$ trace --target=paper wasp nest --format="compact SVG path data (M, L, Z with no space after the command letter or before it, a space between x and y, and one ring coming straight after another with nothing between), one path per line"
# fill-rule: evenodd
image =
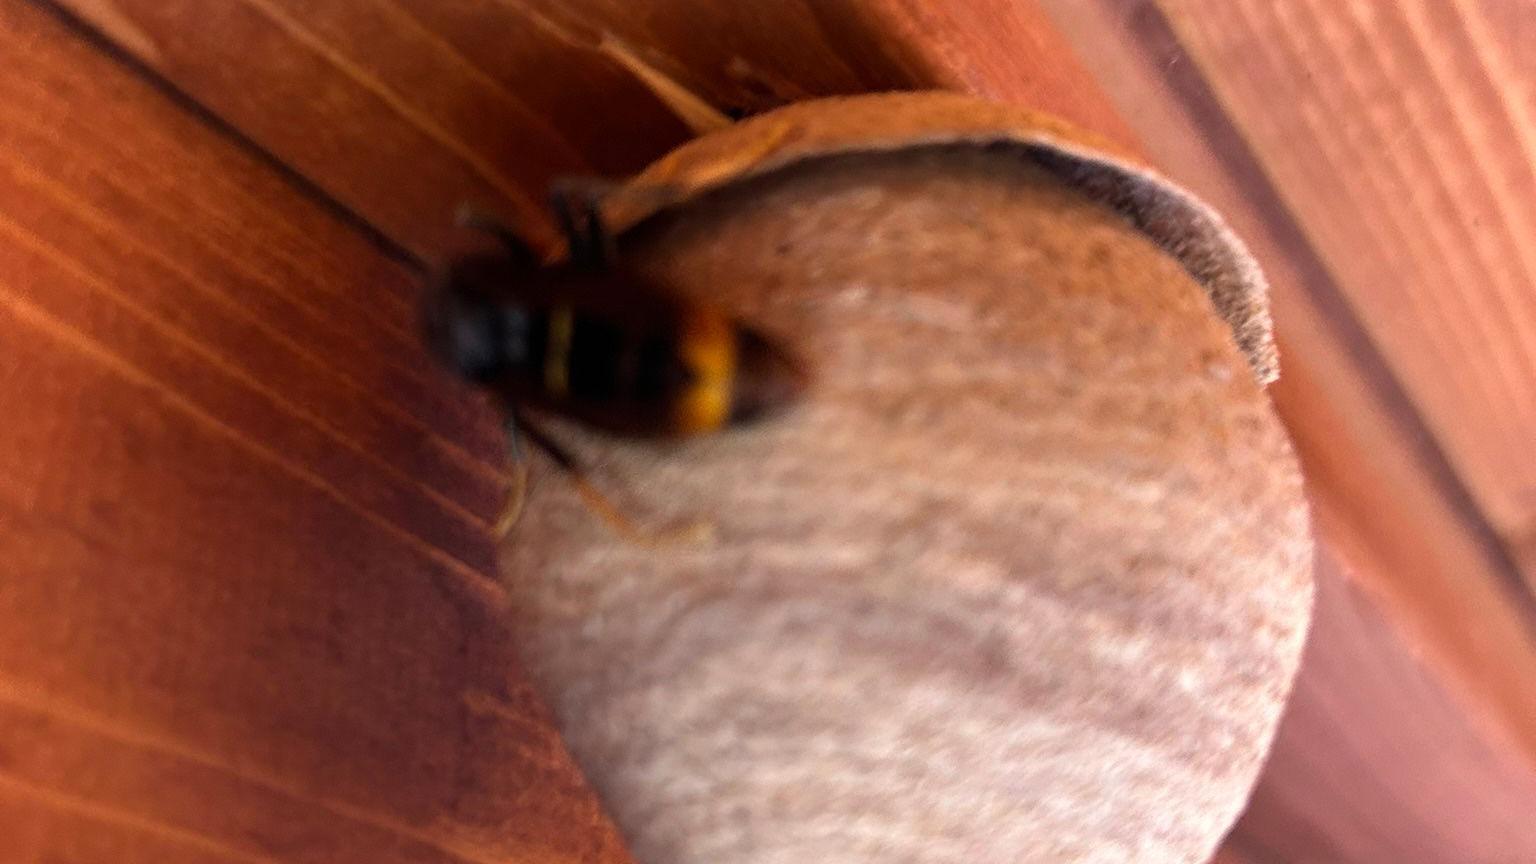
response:
M604 202L625 256L655 280L724 305L779 337L812 367L815 385L802 405L760 428L661 447L575 436L580 451L656 522L708 519L713 542L649 547L615 537L556 476L543 477L503 555L525 656L573 750L642 863L1205 861L1238 813L1257 774L1297 666L1311 601L1309 529L1294 457L1261 387L1276 373L1261 276L1211 212L1173 186L1053 121L954 95L904 93L793 105L694 141L656 164Z

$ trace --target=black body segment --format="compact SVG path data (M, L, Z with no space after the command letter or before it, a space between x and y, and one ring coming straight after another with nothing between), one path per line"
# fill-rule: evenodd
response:
M531 268L513 255L483 254L461 258L447 270L430 299L427 316L429 336L439 354L464 375L496 393L510 407L524 407L576 419L612 433L640 437L676 437L704 433L758 418L794 398L804 381L798 367L769 340L709 306L670 295L615 267L559 266Z

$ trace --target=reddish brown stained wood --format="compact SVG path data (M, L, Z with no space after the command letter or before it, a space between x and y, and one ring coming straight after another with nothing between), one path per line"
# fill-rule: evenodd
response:
M63 4L407 247L432 255L451 243L451 213L465 200L500 211L540 239L551 239L542 192L559 175L630 173L688 136L682 124L599 46L610 38L725 109L754 110L809 96L943 84L984 89L1005 80L1036 104L1105 132L1123 128L1097 101L1075 98L1091 84L1076 66L1060 63L1034 7L947 10L899 0L854 4L725 4L695 0L643 6L610 0L510 3L487 0L301 3L296 0L241 0L210 9L187 0L68 0ZM1029 51L967 54L966 40L982 28Z
M1259 861L1508 862L1529 860L1536 851L1536 822L1530 819L1532 801L1536 803L1536 772L1491 744L1480 724L1467 716L1460 701L1444 691L1433 674L1404 650L1397 633L1370 598L1351 585L1335 562L1324 559L1319 566L1317 612L1297 689L1277 736L1269 766L1229 843Z
M1390 849L1361 852L1361 827L1398 811L1404 801L1422 801L1450 787L1493 811L1528 803L1529 783L1508 767L1531 771L1530 749L1536 744L1536 663L1522 593L1476 510L1458 504L1450 478L1416 434L1413 406L1391 395L1391 371L1365 350L1348 307L1333 302L1335 275L1319 262L1224 117L1156 13L1118 4L1050 3L1057 21L1085 54L1092 48L1094 69L1156 161L1217 205L1251 245L1270 275L1285 373L1272 392L1298 446L1312 494L1319 529L1335 552L1353 564L1348 577L1392 625L1371 627L1382 646L1360 646L1339 637L1319 635L1310 655L1321 658L1324 641L1342 652L1360 648L1362 663L1391 646L1423 662L1420 674L1435 687L1416 685L1389 699L1366 693L1345 673L1318 680L1317 660L1304 667L1291 717L1374 713L1373 705L1424 698L1423 710L1394 710L1368 724L1390 733L1421 712L1444 718L1441 699L1469 718L1464 733L1446 732L1451 741L1478 733L1506 765L1467 770L1437 747L1399 747L1373 793L1359 790L1349 815L1311 824L1316 790L1296 782L1260 784L1265 791L1233 838L1243 844L1250 825L1308 824L1312 848L1330 844L1360 853L1344 860L1402 860ZM1353 726L1312 723L1306 736L1285 730L1267 778L1339 757L1323 753ZM1336 608L1344 598L1357 607L1363 597L1333 587L1320 593L1318 627L1335 626L1357 612ZM1528 838L1482 822L1491 831L1484 842L1504 841L1526 856ZM1441 832L1435 825L1419 825L1429 836L1424 860L1444 860Z
M1166 3L1167 19L1260 160L1330 270L1493 524L1527 560L1527 578L1536 585L1529 558L1536 517L1536 467L1528 457L1536 421L1536 244L1536 137L1530 124L1529 82L1509 73L1505 56L1490 39L1493 27L1481 3L1422 0L1393 4L1307 1L1279 5L1246 1Z
M213 9L181 0L170 4L146 0L68 0L67 5L107 33L108 37L399 241L417 252L436 253L448 243L447 214L463 199L497 206L531 230L544 230L537 200L548 178L563 173L618 173L634 168L684 136L681 126L596 47L608 32L646 60L722 106L753 109L803 96L905 85L942 83L1054 110L1096 130L1123 139L1126 128L1034 4L925 4L902 0L881 0L858 4L725 4L682 2L640 7L615 0L586 0L576 5L552 2L507 3L490 0L456 0L446 3L355 4L336 0L316 5L277 0L244 0ZM1200 140L1202 130L1167 132L1158 118L1136 117L1143 104L1134 98L1121 104L1159 162L1225 208L1234 208L1240 230L1259 241L1261 256L1277 274L1277 306L1288 375L1275 392L1313 477L1320 523L1329 541L1359 565L1357 578L1407 635L1405 639L1389 627L1376 630L1369 651L1426 652L1430 679L1449 682L1453 704L1529 739L1535 663L1521 617L1498 586L1500 561L1454 507L1449 505L1395 407L1376 390L1380 383L1361 371L1351 345L1334 330L1336 309L1316 307L1297 286L1313 275L1289 264L1295 250L1291 238L1276 238L1266 216L1244 208L1245 177L1233 177ZM1490 330L1490 341L1470 345L1466 358L1440 350L1438 363L1454 357L1457 376L1437 370L1439 384L1410 386L1415 404L1440 419L1435 429L1452 447L1459 469L1482 470L1478 500L1504 514L1499 523L1513 543L1520 544L1520 472L1497 460L1518 456L1510 434L1530 427L1521 402L1534 389L1507 371L1495 350L1520 344L1517 327L1470 305L1482 294L1469 298L1414 294L1414 303L1369 306L1352 296L1361 309L1375 312L1369 324L1397 371L1419 369L1396 362L1419 341L1444 336L1434 331L1476 325ZM1304 218L1317 206L1347 233L1330 235L1340 246L1323 249L1328 276L1364 272L1374 286L1389 285L1405 264L1372 245L1377 239L1410 237L1409 218L1432 219L1440 211L1415 199L1384 215L1357 207L1359 199L1387 203L1380 190L1409 189L1404 165L1434 172L1442 169L1424 161L1420 145L1389 141L1399 162L1381 160L1360 177L1338 174L1345 161L1322 162L1335 173L1319 183L1315 167L1280 158L1264 167L1309 172L1290 188L1306 191L1305 208L1286 198ZM342 496L386 514L369 528L387 532L387 523L417 525L410 506L426 513L416 530L428 532L427 542L447 547L461 542L474 527L427 493L408 490L386 471L354 461L366 457L318 431L282 451L325 469ZM48 239L60 236L85 246L148 286L170 266L134 250L133 244L93 239L90 220L68 206L71 199L49 199L36 166L67 157L74 160L98 159L99 144L71 153L56 142L40 146L21 129L13 139L34 148L23 172L0 161L0 192L28 202L24 210ZM1470 0L1457 0L1455 21L1438 19L1445 12L1424 2L1382 13L1393 19L1396 35L1383 56L1425 40L1437 43L1441 62L1461 63L1465 44L1498 46L1483 57L1502 57L1505 70L1520 67L1518 49L1493 25L1468 12ZM181 206L208 207L203 201L237 196L252 180L224 183L228 165L210 173L194 151L164 177L151 172L124 185L129 189L148 188L154 191L134 212L149 220L140 235L120 224L117 230L152 243L166 233L175 238L175 219L152 220L152 206L163 196ZM376 276L358 277L354 259L378 260L370 255L327 252L332 241L314 242L312 225L275 235L284 285L296 280L318 293L335 284L354 286ZM1441 225L1440 261L1415 248L1403 257L1424 273L1486 270L1487 283L1506 294L1517 289L1509 268L1524 254L1496 231L1458 247L1442 240L1458 227ZM1333 82L1327 99L1296 94L1290 104L1306 106L1307 116L1253 117L1256 106L1274 107L1253 95L1274 95L1251 81L1227 85L1222 105L1241 97L1246 113L1234 111L1245 134L1321 117L1321 106L1346 106L1370 92L1357 82ZM1315 3L1286 24L1300 33L1269 34L1273 40L1292 41L1319 57L1343 44L1360 45L1318 25L1360 27L1361 3L1338 13ZM1280 785L1255 814L1283 825L1288 818L1313 826L1312 849L1348 836L1353 824L1346 820L1308 822L1304 785ZM495 477L474 478L482 471L450 454L439 454L431 465L454 478L431 490L451 498L460 481L473 490L464 508L484 519L495 498ZM1421 91L1427 113L1490 104L1486 88L1463 92L1457 82L1469 69L1446 66L1429 77L1447 92ZM213 219L190 240L166 241L197 250L192 256L168 256L183 266L205 267L209 252L239 241L244 210L241 219ZM1517 796L1521 780L1483 766L1460 789L1493 801L1493 811ZM1178 29L1182 36L1204 38L1207 58L1219 49L1238 62L1252 50L1282 49L1242 43L1242 51L1220 41L1222 15L1205 16ZM1360 715L1328 713L1322 701L1363 695L1341 676L1326 687L1301 688L1301 716L1376 716L1357 704ZM345 414L344 429L374 429L366 449L391 446L397 414L355 407ZM1319 722L1277 757L1276 767L1301 766L1331 745L1334 728ZM1390 786L1357 793L1389 813L1403 792L1421 795L1438 774L1392 774ZM369 341L403 334L403 325L376 331L364 327L318 352L366 365ZM1481 190L1470 205L1485 217L1524 219L1516 191ZM1403 714L1441 698L1437 689L1414 689L1411 676L1395 679L1402 687L1383 698ZM1494 164L1518 184L1526 182L1501 144L1478 140L1475 133L1460 132L1464 149L1493 146ZM1338 116L1353 147L1381 143L1380 132L1345 110ZM1509 399L1496 407L1446 390L1460 374L1474 377L1473 385ZM313 406L335 397L348 404L345 384L328 378L325 385L307 382ZM1112 54L1106 42L1088 42L1082 51L1094 75L1101 75ZM1502 128L1525 136L1530 128L1528 106L1516 99ZM255 277L232 274L239 262L214 268L205 277L219 284L261 284ZM247 345L279 355L293 375L305 367L301 358L251 336ZM1385 756L1422 769L1438 752L1425 748ZM297 332L316 335L327 328L275 306L261 314L290 315ZM438 406L406 400L399 410L430 425ZM1446 422L1463 410L1493 426L1487 435L1471 423L1447 431ZM492 441L467 435L465 449L483 461L493 454ZM1377 86L1402 70L1358 60ZM1442 197L1455 180L1472 183L1473 174L1448 174L1425 187ZM218 195L187 194L185 177L215 184ZM1242 13L1273 29L1276 14L1249 6ZM279 233L288 208L269 209L270 230ZM93 170L107 177L135 160L125 158ZM1275 84L1277 93L1312 85L1292 77ZM1306 138L1294 124L1270 146ZM274 196L264 193L245 195L256 213ZM1484 733L1476 726L1460 731L1471 749ZM46 256L29 247L34 268L52 266ZM79 198L106 181L68 187ZM1449 37L1429 36L1441 22L1453 24ZM1276 76L1287 68L1254 63L1254 68ZM356 291L343 294L340 308L355 308ZM1512 15L1493 2L1488 21ZM272 434L281 424L269 419L255 434ZM382 277L386 284L405 285L398 273ZM312 258L338 270L309 270ZM1340 255L1350 259L1357 272L1335 264ZM365 476L357 479L343 460L352 460ZM1500 248L1515 254L1509 261L1495 261ZM351 236L338 244L351 251L359 241ZM209 314L231 314L209 300ZM328 225L311 210L302 210L308 219ZM114 83L122 79L115 71L101 76ZM97 207L122 207L111 197ZM1331 604L1348 593L1325 594ZM1374 249L1373 257L1359 255L1356 249ZM1359 188L1336 191L1346 181ZM1380 225L1361 224L1380 215ZM246 164L233 154L225 161ZM405 473L426 476L412 466ZM1271 152L1255 148L1266 161Z
M8 864L32 864L50 853L70 861L112 861L121 864L158 864L163 861L184 864L225 864L237 859L226 850L210 848L207 843L191 837L173 836L160 826L146 826L129 816L111 812L67 796L53 795L25 784L14 784L0 778L0 824L7 827L6 847L0 850L0 860Z
M1458 12L1459 25L1480 53L1479 58L1494 77L1512 84L1517 97L1509 106L1512 115L1518 120L1522 135L1528 142L1536 116L1536 70L1526 52L1536 38L1536 5L1510 0L1454 0L1451 4Z
M682 125L598 47L606 32L647 47L646 56L669 72L716 78L732 67L743 83L724 102L758 104L777 95L750 92L752 87L772 91L771 57L792 33L806 46L828 46L822 23L812 8L795 2L768 12L739 4L677 3L643 11L632 4L508 4L487 0L453 3L299 3L294 0L241 0L210 11L200 4L154 0L94 0L70 5L171 80L407 246L421 252L441 251L451 242L451 214L465 200L500 211L540 239L551 240L542 192L555 176L630 171L687 137ZM899 80L868 70L883 51L871 41L857 68L826 47L796 71L812 93L894 86ZM697 32L733 34L725 40L693 40Z
M1481 519L1481 512L1458 512L1414 435L1412 406L1391 401L1379 378L1392 369L1374 366L1350 341L1354 319L1349 309L1330 302L1334 274L1320 265L1280 202L1266 195L1240 140L1223 134L1214 103L1202 102L1198 84L1166 30L1159 37L1155 19L1129 17L1118 4L1055 4L1052 10L1078 44L1107 46L1095 63L1103 81L1157 161L1219 207L1252 246L1271 278L1277 323L1285 355L1285 374L1272 391L1301 453L1325 535L1354 562L1353 577L1390 606L1410 637L1479 703L1495 708L1494 718L1536 747L1536 730L1527 722L1536 712L1536 657L1531 657L1529 623L1520 609L1520 597L1500 588L1508 580L1501 560L1467 519Z
M933 86L970 92L1048 112L1108 138L1123 142L1132 140L1129 127L1104 98L1088 69L1077 60L1050 22L1040 4L1007 2L929 3L918 0L878 0L871 5L881 10L892 35L908 41L925 60L926 75L908 82L908 86Z
M0 430L0 621L0 833L4 860L619 861L623 852L519 672L496 602L485 523L500 496L486 420L428 365L413 339L413 275L386 260L363 238L35 6L8 1L0 4L7 62L0 82L0 391L12 417Z
M364 502L388 510L414 498L411 513L391 520L402 530L427 533L426 540L464 547L482 532L501 484L488 447L473 449L428 427L436 416L468 417L449 397L410 333L412 306L401 296L411 281L401 270L362 272L375 308L312 287L317 278L345 278L323 272L289 282L272 276L267 261L292 229L267 214L268 232L246 220L263 215L253 207L179 206L187 188L155 177L188 151L187 132L206 133L168 106L158 116L140 117L114 103L118 95L89 76L52 62L46 46L20 40L0 92L10 109L0 119L0 195L6 204L0 232L12 249L12 275L21 286L36 281L59 287L30 294L32 301L60 316L72 317L88 332L200 393L199 409L306 469ZM117 125L145 124L138 147L108 145ZM244 260L233 260L229 250L242 244L253 250ZM84 124L80 105L100 105ZM269 178L268 193L284 188Z

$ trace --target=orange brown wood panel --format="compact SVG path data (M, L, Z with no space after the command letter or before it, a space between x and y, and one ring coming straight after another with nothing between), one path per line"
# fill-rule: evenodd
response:
M34 5L4 1L0 13L6 61L0 76L0 385L8 415L0 440L0 861L55 861L581 861L624 860L619 844L520 676L496 604L487 527L501 485L484 413L427 365L412 333L412 277L355 231Z
M1505 818L1511 805L1527 813L1536 805L1525 782L1496 782L1472 765L1529 767L1536 745L1536 654L1532 647L1532 600L1509 540L1496 529L1402 379L1417 373L1397 364L1374 333L1372 315L1400 323L1396 285L1365 284L1318 253L1329 229L1286 203L1298 190L1284 185L1249 136L1256 133L1228 111L1210 77L1249 75L1242 53L1214 65L1196 64L1172 21L1192 4L1046 1L1055 19L1082 51L1094 50L1094 70L1156 160L1218 205L1253 244L1272 279L1286 374L1273 393L1300 449L1313 494L1319 526L1336 551L1351 562L1350 574L1412 648L1413 661L1444 686L1444 695L1491 747L1485 757L1451 757L1432 735L1366 749L1379 755L1381 771L1337 774L1326 755L1324 732L1364 726L1411 735L1414 726L1384 698L1338 674L1327 702L1308 694L1322 675L1315 646L1292 714L1310 706L1340 719L1337 726L1310 723L1306 736L1292 730L1303 721L1288 717L1272 766L1238 835L1262 834L1252 845L1279 859L1276 816L1291 815L1288 829L1318 854L1317 837L1328 834L1356 860L1523 860L1532 856L1530 837ZM1397 44L1376 57L1399 75L1410 74L1428 50L1482 53L1495 68L1511 43L1458 41L1453 27L1442 44L1420 47ZM1350 777L1368 779L1393 807L1370 808L1344 797ZM1476 304L1492 286L1467 280L1442 285L1446 303ZM1331 86L1340 72L1327 55L1315 53L1301 74L1317 87ZM1446 110L1443 102L1420 127L1404 127L1399 136L1430 135ZM1497 4L1459 4L1471 29ZM1313 139L1295 136L1267 146L1307 151ZM1270 97L1263 111L1295 110L1296 98ZM1290 21L1291 39L1317 39L1301 21ZM1436 374L1458 379L1478 372L1448 364ZM1328 628L1329 591L1322 591L1318 629ZM1453 716L1428 704L1412 716L1424 719ZM1472 77L1483 57L1465 57L1461 74ZM1424 218L1452 222L1464 214L1445 209ZM1478 86L1475 80L1444 81L1449 91ZM1401 88L1379 88L1378 99L1396 99ZM1493 146L1515 147L1507 131ZM1417 819L1421 829L1405 832L1403 824ZM1447 729L1446 742L1465 738Z
M1222 72L1194 64L1161 11L1149 3L1047 1L1054 18L1082 51L1093 50L1095 72L1157 162L1219 206L1251 243L1271 276L1286 373L1273 394L1298 444L1311 486L1319 526L1337 553L1351 562L1350 577L1382 609L1426 673L1444 685L1445 697L1483 734L1496 757L1508 765L1529 765L1536 742L1536 653L1531 649L1531 599L1510 550L1471 495L1398 379L1404 373L1379 352L1347 296L1342 274L1330 269L1309 240L1307 222L1289 209L1238 125L1228 116L1205 76ZM1333 783L1321 746L1288 757L1307 743L1289 732L1289 719L1273 764L1240 835L1262 817L1290 811L1293 831L1330 833L1362 860L1404 860L1397 838L1364 830L1372 820L1394 828L1382 813L1424 813L1422 860L1486 860L1476 856L1447 857L1440 825L1460 818L1504 842L1502 861L1530 858L1529 838L1506 823L1465 818L1466 810L1435 812L1446 789L1461 789L1458 799L1474 810L1501 812L1510 802L1529 811L1533 805L1524 785L1493 782L1434 745L1432 736L1388 759L1392 767L1413 765L1413 772L1383 772L1375 797L1396 808L1322 807L1316 790ZM1337 717L1355 704L1358 725L1411 728L1400 712L1338 675L1328 710ZM1459 283L1446 290L1474 294L1487 286ZM1323 707L1303 686L1296 703ZM1311 787L1294 769L1313 766ZM1311 736L1320 746L1323 726L1313 725ZM1316 680L1315 662L1304 676L1304 685ZM1424 717L1448 716L1426 705ZM1351 833L1348 815L1352 813L1361 830ZM1330 618L1320 604L1320 630ZM1383 845L1358 845L1368 835Z
M1531 62L1488 10L1525 5L1504 0L1405 0L1401 2L1302 0L1279 4L1249 0L1183 0L1159 4L1168 22L1298 220L1484 512L1536 581L1536 462L1529 458L1536 431L1536 121L1530 94Z
M1246 812L1228 841L1229 848L1260 862L1508 862L1530 860L1536 847L1536 821L1529 818L1536 796L1536 772L1487 735L1485 728L1409 653L1379 607L1341 572L1339 563L1325 554L1319 562L1316 613L1296 690L1281 725L1267 769Z
M247 0L215 5L183 0L70 0L65 5L121 50L282 163L410 253L432 257L449 244L449 213L463 200L495 208L544 241L551 237L537 203L549 178L566 173L620 173L642 164L687 135L679 123L612 58L618 44L724 107L750 110L802 96L900 86L950 85L1051 110L1123 142L1141 134L1174 176L1200 186L1207 166L1225 185L1213 199L1241 209L1251 188L1222 153L1208 153L1201 127L1171 134L1144 116L1127 127L1092 80L1114 64L1099 43L1087 44L1083 64L1034 3L945 4L890 0L837 4L500 0L297 3L292 0ZM1452 502L1386 388L1379 370L1362 360L1335 307L1315 302L1308 267L1291 263L1298 246L1264 213L1239 212L1239 227L1256 233L1273 269L1289 375L1275 392L1313 478L1320 522L1331 545L1354 561L1368 604L1328 568L1312 650L1339 665L1309 662L1268 778L1228 854L1274 857L1347 851L1356 860L1440 860L1466 836L1437 832L1425 814L1404 811L1441 783L1496 815L1529 796L1530 763L1481 722L1490 717L1520 735L1521 710L1536 693L1536 665L1526 620L1510 605L1498 555ZM321 444L309 443L310 472L383 512L417 541L483 570L473 537L495 500L494 443L458 393L407 391L443 401L381 417L358 410L335 430L369 430L341 459L376 457L399 471L333 461ZM401 275L353 236L333 244L305 226L292 238L255 244L288 251L282 280L371 309L376 281L408 297ZM1341 788L1351 806L1317 817L1319 760L1380 781ZM242 220L215 214L195 234L212 250L246 245ZM431 445L427 465L390 458L391 435L417 442L428 433L414 419L451 442ZM1341 751L1349 725L1393 727L1381 747ZM206 167L145 189L181 202L188 182L211 182ZM1478 824L1503 848L1529 852L1528 837L1497 821ZM330 395L300 388L293 404L324 420ZM330 365L361 377L370 360L355 347ZM1353 676L1375 675L1385 665L1395 670L1380 690L1361 689ZM159 244L174 219L142 225L145 241ZM384 324L398 336L408 329L408 311L401 305ZM306 277L309 255L323 255L337 268ZM1301 831L1300 846L1276 843L1275 825ZM1362 603L1389 611L1391 624L1371 625ZM411 370L421 361L404 349L384 356ZM106 241L76 260L123 254ZM165 255L187 268L210 251ZM1378 857L1408 849L1422 833L1421 857ZM1454 745L1434 752L1421 744L1439 734ZM1385 758L1413 770L1377 772ZM416 495L397 487L409 479L423 485ZM332 225L312 206L303 218ZM1416 712L1432 722L1398 726ZM1412 657L1424 653L1438 662L1422 668ZM347 268L369 261L363 277Z
M1093 85L1061 52L1028 4L997 19L949 13L901 0L853 3L786 2L765 4L687 0L642 4L618 0L453 0L402 0L384 3L241 0L211 5L192 0L65 0L64 6L408 248L431 256L451 242L452 212L465 201L496 210L537 237L552 239L541 205L549 181L564 174L621 174L637 169L690 135L683 125L611 55L617 44L726 109L754 110L809 96L949 83L1014 80L1033 104L1110 134L1124 129L1101 100L1076 98ZM958 68L952 62L979 31L997 27L1032 51L984 54Z

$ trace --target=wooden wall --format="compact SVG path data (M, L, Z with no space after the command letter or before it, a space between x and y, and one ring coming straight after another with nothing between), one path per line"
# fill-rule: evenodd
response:
M549 240L541 190L557 175L629 172L689 135L621 60L637 56L719 107L744 112L811 95L916 86L956 87L1049 110L1136 148L1228 213L1271 272L1286 375L1272 392L1304 458L1323 541L1318 616L1303 675L1267 774L1223 854L1230 861L1513 861L1536 859L1536 471L1525 453L1536 439L1536 67L1526 55L1536 19L1520 0L1183 0L632 2L628 0L0 0L0 391L18 419L0 428L0 553L13 575L0 585L0 644L0 823L29 826L0 860L274 860L334 843L332 860L623 860L618 844L520 677L492 611L486 533L502 489L493 417L469 395L429 369L414 340L414 272L447 249L453 208L470 200ZM368 608L414 609L412 620L381 630ZM335 746L345 747L345 777L316 772ZM188 777L217 794L214 808L183 793ZM456 802L448 818L423 810L435 795ZM68 620L27 613L69 601Z
M1502 861L1533 856L1531 762L1536 753L1536 611L1528 448L1536 440L1535 403L1536 234L1527 227L1536 206L1536 141L1530 121L1536 65L1515 53L1536 34L1535 6L1507 0L1137 2L1046 0L1054 22L1085 59L1152 159L1221 208L1254 247L1272 280L1285 375L1272 392L1303 455L1320 530L1345 571L1346 585L1324 587L1308 669L1253 807L1233 838L1261 860ZM1330 636L1330 593L1342 589L1374 607L1398 644L1400 671L1370 670L1358 623L1337 636L1362 666L1323 677L1323 644Z

